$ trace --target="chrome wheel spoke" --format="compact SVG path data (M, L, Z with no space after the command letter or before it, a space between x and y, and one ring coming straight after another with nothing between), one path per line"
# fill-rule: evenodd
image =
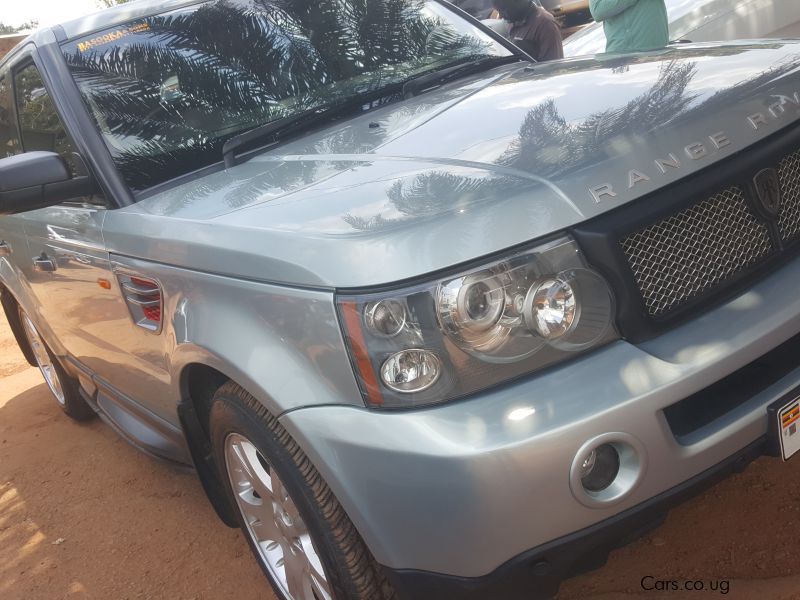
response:
M243 440L239 443L234 445L233 448L242 474L248 484L257 497L272 502L273 498L272 481L271 475L260 463L258 459L258 453L254 446L249 442Z
M250 505L245 515L249 525L252 529L255 540L260 543L267 543L276 542L281 539L282 535L275 521L274 512L270 502L269 506L265 504L259 505Z
M269 476L258 462L255 448L243 438L228 445L226 449L226 459L234 488L242 514L255 540L260 544L269 544L281 539L281 534L276 523L274 499L268 482Z
M284 570L289 593L293 599L313 600L311 595L306 574L306 558L301 549L298 553L298 548L296 543L291 543L284 555Z

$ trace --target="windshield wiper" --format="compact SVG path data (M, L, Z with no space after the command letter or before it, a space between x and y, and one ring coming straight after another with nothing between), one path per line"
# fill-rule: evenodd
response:
M449 81L491 68L520 61L520 57L514 54L509 56L495 56L471 60L467 62L461 63L414 77L406 81L403 86L403 98L410 98L440 86Z
M344 114L363 111L373 107L376 101L398 91L388 88L384 88L378 93L361 95L345 101L315 107L286 117L280 118L231 137L225 143L222 150L225 168L230 168L236 165L236 154L239 149L260 140L275 143L279 141L282 136L302 130L333 119Z
M471 60L415 77L400 84L390 85L370 93L365 93L344 101L327 104L305 110L295 114L280 118L231 137L225 143L222 150L225 168L232 168L236 163L237 151L256 142L276 143L285 135L292 134L349 113L360 112L374 108L381 100L400 94L404 97L410 97L436 87L448 81L490 68L519 61L519 57L515 55L501 57L496 56Z
M294 130L300 127L309 126L331 117L329 107L320 106L297 113L286 117L280 118L236 135L228 139L223 146L223 156L225 168L232 168L236 163L236 152L242 147L260 140L277 142L280 136L290 130Z

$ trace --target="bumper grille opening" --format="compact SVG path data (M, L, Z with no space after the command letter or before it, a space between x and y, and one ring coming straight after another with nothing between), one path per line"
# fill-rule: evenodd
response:
M684 302L721 284L734 275L764 260L775 251L768 228L753 215L739 186L731 188L628 236L621 243L650 316L657 317L667 313Z
M664 413L670 428L678 441L708 425L745 403L796 369L800 367L800 333L794 337L748 365L714 384L664 409Z

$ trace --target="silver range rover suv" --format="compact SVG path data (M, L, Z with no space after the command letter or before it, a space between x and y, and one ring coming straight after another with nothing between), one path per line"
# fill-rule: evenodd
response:
M546 599L572 574L600 565L611 549L657 525L671 506L764 453L788 459L800 446L800 42L779 41L673 47L647 54L592 57L537 64L457 8L434 0L215 0L138 2L37 32L0 63L0 286L5 313L27 359L40 368L57 402L76 420L98 415L142 451L195 469L222 521L242 529L279 599Z

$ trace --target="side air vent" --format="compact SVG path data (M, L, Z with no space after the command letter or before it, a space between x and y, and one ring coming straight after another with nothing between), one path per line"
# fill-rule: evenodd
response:
M125 300L128 306L133 321L136 325L153 333L160 333L162 327L163 301L161 288L157 281L144 277L121 272L116 273Z

